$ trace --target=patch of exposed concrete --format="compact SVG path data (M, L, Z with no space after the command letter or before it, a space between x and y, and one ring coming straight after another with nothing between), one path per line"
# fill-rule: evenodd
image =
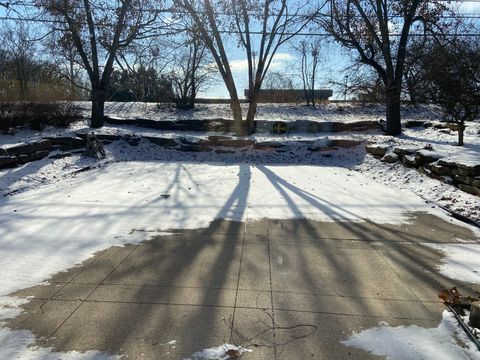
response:
M9 328L29 330L37 337L37 345L64 352L96 350L124 355L129 359L182 359L202 349L229 343L245 346L254 351L243 355L245 359L328 359L335 358L370 359L377 358L360 350L345 347L340 343L349 333L378 325L378 321L388 321L391 326L413 324L428 327L437 327L443 309L437 297L440 288L458 286L465 294L479 294L477 285L460 284L439 274L437 270L443 255L423 243L454 243L458 240L476 242L480 240L469 228L454 224L430 214L411 213L409 222L401 225L377 224L370 222L320 222L309 220L264 220L244 223L221 220L214 221L209 228L193 230L171 230L172 234L156 236L137 245L110 248L96 254L82 264L53 276L47 285L40 285L11 294L20 297L34 296L33 300L22 306L23 314L5 323Z

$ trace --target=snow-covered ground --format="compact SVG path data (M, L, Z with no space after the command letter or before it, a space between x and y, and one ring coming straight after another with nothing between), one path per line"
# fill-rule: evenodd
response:
M408 360L419 359L426 360L449 359L476 360L480 359L480 352L475 345L458 326L453 314L445 310L443 314L443 319L437 328L423 328L415 325L405 326L391 327L386 323L382 323L377 327L368 329L354 334L343 342L344 345L359 348L378 356L382 356L389 360ZM459 345L464 343L466 346Z
M0 286L0 295L6 296L14 291L40 283L52 275L84 260L97 251L116 245L139 242L167 229L204 227L217 218L240 220L263 218L308 218L327 221L370 221L398 223L405 221L407 211L431 211L440 216L446 216L421 198L416 193L476 219L480 218L479 198L399 165L384 164L366 153L363 146L326 153L309 151L308 146L322 146L334 138L352 138L365 141L422 146L432 144L435 150L469 161L476 161L480 156L479 123L469 125L465 138L467 147L455 147L456 135L443 133L433 128L406 129L401 137L395 138L382 135L377 132L349 134L291 134L279 137L268 134L252 135L258 141L275 140L289 144L285 153L242 149L232 153L191 153L167 150L145 140L133 147L122 139L106 146L107 157L101 161L85 158L80 152L61 159L46 158L17 168L0 171L0 239L2 279ZM378 120L384 116L381 107L361 107L342 105L345 110L338 110L338 105L330 105L316 110L299 107L269 105L260 108L259 118L278 120L306 119L320 121ZM34 341L30 333L14 334L4 328L0 330L0 344L7 344L3 349L19 350L11 344L20 343L26 358L46 358L87 359L108 358L108 354L97 353L61 355L40 349L27 348ZM106 113L117 116L154 118L153 112L158 119L181 118L176 111L155 110L154 104L133 104L131 110L124 108L127 104L111 104ZM79 122L67 131L49 129L41 133L22 129L15 135L0 135L0 145L13 144L46 136L71 134L87 130L87 123ZM179 134L127 126L106 126L100 132L119 135L132 134L175 137ZM187 117L215 118L228 116L228 105L203 105L200 111L182 114ZM13 316L21 301L5 296L0 304L0 320ZM437 117L430 108L408 109L409 119L430 120ZM365 349L387 357L391 355L374 349L365 345ZM189 133L190 138L206 138L209 134ZM396 330L384 326L389 337ZM88 166L93 167L90 171L76 172ZM310 144L297 144L304 140L312 140ZM453 335L442 330L443 337ZM474 260L469 266L479 266ZM454 256L451 263L459 260Z
M339 121L346 122L385 119L385 112L383 106L373 105L362 106L361 104L339 103L320 104L317 108L307 107L302 104L259 104L256 120L276 121L280 120L285 121L303 120L320 121ZM176 110L172 105L151 103L117 103L111 102L105 105L105 115L123 118L144 118L154 120L196 120L221 118L232 119L231 111L228 104L199 104L195 110L188 111ZM431 107L423 106L416 108L405 108L403 115L405 119L417 119L421 117L432 119L439 119L440 115L437 109ZM86 116L90 116L91 102L77 102ZM245 114L249 104L241 104Z

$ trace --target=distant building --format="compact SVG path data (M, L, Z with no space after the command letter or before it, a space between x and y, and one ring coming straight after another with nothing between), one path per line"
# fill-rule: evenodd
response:
M306 94L304 90L294 89L283 89L279 90L275 89L261 89L259 95L258 103L298 103L306 101ZM329 97L333 96L333 91L330 89L320 89L313 91L316 102L320 101L325 101L329 99ZM248 90L244 90L244 95L248 101ZM307 93L310 98L312 92L308 91Z

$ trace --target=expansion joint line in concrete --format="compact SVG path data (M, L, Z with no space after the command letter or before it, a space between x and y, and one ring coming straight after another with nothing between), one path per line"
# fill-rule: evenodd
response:
M109 276L137 249L139 245L136 245L108 274L104 277L102 281L99 282L94 288L85 298L81 300L81 303L77 306L75 308L59 325L52 333L51 335L46 338L43 342L44 345L49 339L55 335L58 331L73 315L88 299Z
M275 319L274 306L273 294L272 273L271 262L270 241L270 236L268 226L268 220L266 220L267 228L267 245L268 257L269 275L270 295L271 307L271 311L273 335L273 342L274 356L276 360L277 358L276 336L276 331L275 327L276 327Z
M49 303L54 297L62 291L70 284L81 274L85 271L86 267L83 267L82 270L67 282L63 283L54 293L47 298L35 298L44 302L40 305L38 310L32 312L21 321L13 330L16 330L20 328L28 319L39 311L43 312L43 307ZM99 256L100 258L102 253L103 254L105 250L103 250ZM98 260L94 260L93 262L97 261Z
M381 252L374 248L375 253L381 258L383 259L383 260L391 270L397 277L407 288L410 292L421 305L427 312L429 315L433 316L432 312L430 310L424 303L416 294L412 289L407 281L404 281L404 280L401 276L390 263L389 261ZM407 255L411 260L415 262L415 260L411 255L407 254Z
M233 310L233 314L229 325L230 329L230 343L233 343L233 336L235 324L235 315L237 306L237 302L239 289L240 280L242 267L243 256L245 244L246 232L246 225L248 221L248 219L246 219L244 225L242 241L242 247L240 257L239 269L238 271L236 288L234 304Z

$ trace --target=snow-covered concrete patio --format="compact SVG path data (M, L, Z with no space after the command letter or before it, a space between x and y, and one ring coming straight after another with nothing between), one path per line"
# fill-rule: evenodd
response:
M138 359L181 359L207 348L191 358L205 359L224 350L215 347L230 343L249 348L244 359L345 358L375 358L359 348L389 357L368 340L357 340L363 331L386 321L379 329L388 335L400 329L406 332L429 328L428 347L403 344L405 360L420 351L427 359L434 358L439 350L451 358L477 359L479 352L457 345L457 327L448 317L442 321L442 307L436 297L440 289L458 285L465 291L474 294L480 281L474 267L479 251L479 232L450 218L411 193L375 183L361 174L338 166L297 166L250 164L211 164L150 161L116 163L15 195L1 199L0 226L2 282L1 288L3 329L0 334L1 356L37 359L100 359L115 355ZM474 261L468 267L452 265L442 250L460 243L466 247L461 258ZM451 324L435 330L441 321Z
M81 265L55 275L45 284L18 291L14 295L20 297L35 297L21 307L25 312L5 324L12 330L3 340L3 354L20 354L21 358L102 358L115 354L137 359L183 359L205 348L213 349L223 343L233 343L252 351L244 354L245 359L376 358L363 351L345 346L350 344L385 356L391 353L362 339L362 332L349 340L350 335L374 327L377 339L398 332L395 359L411 359L420 354L425 359L436 359L440 353L444 359L475 359L478 353L457 345L456 338L466 341L448 316L437 330L444 309L437 299L438 288L452 286L458 283L436 273L442 253L429 250L428 243L449 243L458 237L471 241L477 239L471 231L424 213L411 213L408 225L378 224L368 221L327 222L302 219L293 220L262 220L243 222L217 220L204 229L174 231L173 235L161 235L135 245L115 246L99 252ZM41 347L19 349L18 339ZM192 359L219 359L224 357L207 357L208 352L200 352ZM466 286L471 292L479 287ZM424 236L432 232L436 237Z

